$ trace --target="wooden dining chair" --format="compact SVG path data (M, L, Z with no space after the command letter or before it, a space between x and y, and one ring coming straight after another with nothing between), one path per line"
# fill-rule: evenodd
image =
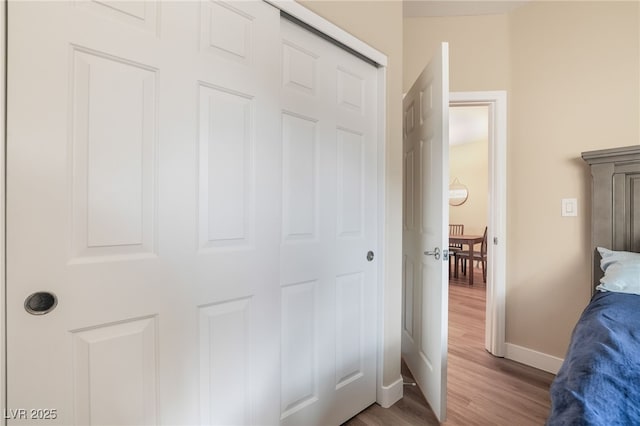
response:
M452 262L453 260L454 272L453 274L457 279L458 275L458 268L457 254L463 249L462 244L449 244L449 263L450 275L451 271ZM464 224L449 224L449 235L464 235Z
M486 283L487 269L487 227L485 227L482 243L481 244L480 253L474 252L473 259L470 261L479 261L481 264L483 276L483 282ZM456 256L460 259L462 264L461 266L462 272L466 275L467 264L467 260L469 260L469 253L465 251L459 251Z

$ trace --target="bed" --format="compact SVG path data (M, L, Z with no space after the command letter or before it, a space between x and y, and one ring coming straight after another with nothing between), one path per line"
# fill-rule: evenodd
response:
M640 236L640 145L622 148L586 152L581 155L590 166L592 178L592 247L594 255L593 274L593 296L574 329L566 357L550 389L551 411L546 425L640 425L640 294Z

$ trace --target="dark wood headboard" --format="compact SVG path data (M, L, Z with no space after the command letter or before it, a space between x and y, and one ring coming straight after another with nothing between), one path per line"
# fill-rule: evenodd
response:
M581 157L590 165L592 180L592 206L591 247L595 254L593 268L593 278L594 286L598 284L602 274L599 264L599 256L596 250L598 246L616 250L640 252L640 145L626 147L584 152Z

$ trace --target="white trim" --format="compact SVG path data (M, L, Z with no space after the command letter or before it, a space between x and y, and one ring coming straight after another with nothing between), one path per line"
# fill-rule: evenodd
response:
M383 408L389 408L403 397L403 388L404 382L402 377L401 377L388 386L383 386L379 389L376 402Z
M450 92L450 105L485 105L489 107L489 140L488 144L489 156L488 162L489 182L489 212L488 255L485 328L485 347L492 354L500 357L505 356L505 314L506 284L507 202L506 198L507 184L507 96L505 91L489 91L485 92ZM496 238L497 244L493 244Z
M358 39L346 31L336 25L325 19L293 0L264 0L268 3L296 18L315 29L370 59L379 65L384 67L387 66L387 56L369 45Z
M378 220L377 251L376 255L378 259L377 284L377 346L377 359L376 402L385 408L391 405L384 405L396 396L396 393L389 394L388 388L384 386L384 356L385 306L385 294L386 272L385 263L387 258L385 253L386 241L386 104L387 100L386 93L386 67L378 67L378 78L377 85L378 89L377 100L378 105L377 154L377 183L378 187L377 200L377 216ZM403 389L400 385L398 399L403 397ZM391 404L395 403L395 399Z
M6 368L6 333L5 312L6 304L5 298L6 292L5 272L6 258L6 237L5 233L6 225L5 209L6 193L6 160L5 156L6 150L6 95L7 60L6 39L6 31L7 27L6 14L6 9L8 6L6 0L0 0L0 367L0 412L6 413L6 377L7 373Z
M557 373L564 360L560 358L547 354L513 344L509 343L506 343L506 353L505 358L554 374L558 374Z

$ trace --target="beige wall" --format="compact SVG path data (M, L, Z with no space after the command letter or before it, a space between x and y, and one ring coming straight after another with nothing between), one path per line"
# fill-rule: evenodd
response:
M404 20L404 39L403 50L404 54L403 91L407 92L426 64L438 44L443 41L449 42L450 67L450 90L455 91L505 90L508 83L508 20L506 15L496 16L462 17L450 18L410 18Z
M449 207L449 223L464 224L466 234L482 235L487 224L488 210L488 143L486 139L479 141L450 147L449 163L450 169L450 183L456 178L467 187L469 194L467 201L461 205Z
M514 12L510 18L512 86L509 157L510 162L509 217L509 260L507 304L507 337L510 342L564 358L572 327L590 295L590 254L589 173L579 154L586 150L638 144L639 87L638 4L629 2L575 3L534 3ZM564 197L578 197L580 215L576 218L560 217L560 200ZM539 267L531 268L533 258Z
M404 28L404 49L405 69L403 87L408 89L439 41L450 41L451 91L507 89L509 106L508 155L508 213L506 329L506 342L555 356L564 357L571 331L590 294L589 203L589 173L579 154L586 150L639 144L640 95L639 6L637 2L553 2L533 1L506 15L478 17L405 19ZM561 201L563 197L579 199L579 217L560 217Z
M387 386L400 378L401 328L402 232L402 128L401 114L402 106L402 3L397 1L300 1L300 3L357 37L388 56L387 79L387 145L385 171L386 169L386 242L384 246L386 259L385 266L384 310L384 361L383 384Z

